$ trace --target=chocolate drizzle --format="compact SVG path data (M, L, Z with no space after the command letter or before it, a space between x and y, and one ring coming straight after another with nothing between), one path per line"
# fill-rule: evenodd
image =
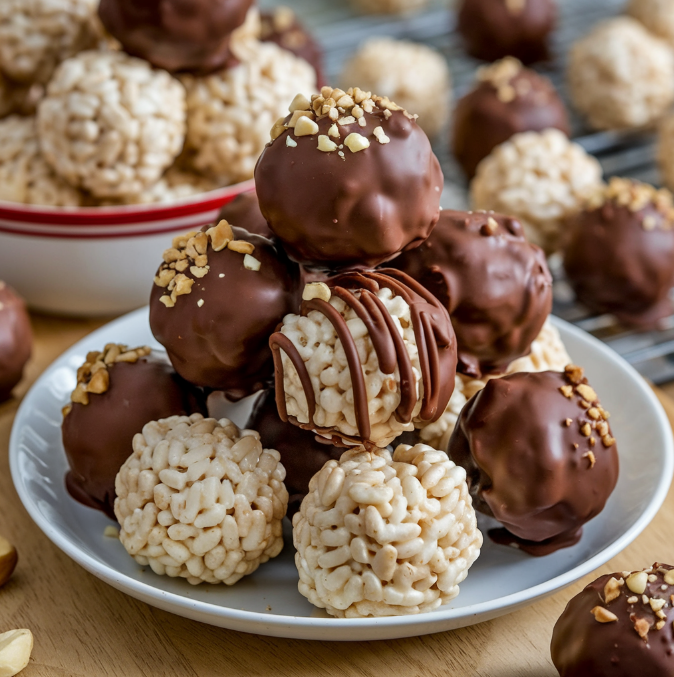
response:
M398 367L400 382L400 402L395 413L396 419L403 424L410 423L418 400L412 362L391 315L376 294L382 288L389 288L394 295L402 297L410 307L412 323L418 350L423 388L423 399L418 418L423 421L435 421L444 411L453 391L456 360L456 340L447 312L437 300L414 280L401 271L385 269L379 271L364 273L358 272L346 273L327 280L333 295L339 298L357 314L367 328L382 373L393 374ZM270 342L274 357L277 406L281 419L332 439L333 444L352 443L367 445L371 434L366 384L356 344L342 315L328 302L317 299L302 302L301 313L304 317L313 310L323 314L332 324L345 352L353 388L355 413L359 437L337 434L331 429L317 427L313 422L316 409L316 399L310 375L299 353L288 337L279 332L272 335ZM287 413L281 350L287 355L297 372L306 398L309 423L301 423Z

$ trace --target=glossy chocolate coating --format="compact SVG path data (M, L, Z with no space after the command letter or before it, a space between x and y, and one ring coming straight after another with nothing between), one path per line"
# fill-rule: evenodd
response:
M507 96L503 94L503 88L498 88L490 81L481 81L458 102L454 112L452 147L454 155L468 178L474 177L479 162L489 155L494 148L518 133L556 128L569 136L570 131L566 110L561 99L548 79L529 69L521 68L508 84L510 88ZM514 98L509 99L512 91Z
M246 230L250 233L260 235L267 238L272 239L273 235L260 211L259 204L256 192L253 190L239 195L226 205L222 207L217 220L226 219L231 225L242 228Z
M370 147L354 154L344 145L344 159L336 152L323 152L317 149L317 135L294 138L297 147L288 147L285 140L293 130L286 130L265 148L257 163L255 177L260 208L271 229L282 242L290 257L305 266L317 268L371 268L392 258L402 251L416 247L430 234L438 219L443 175L427 137L415 121L410 119L401 111L396 111L388 118L377 107L374 113L365 115L368 124L365 129L357 124L337 125L341 138L333 140L341 145L350 133L368 134ZM320 135L327 135L334 122L327 117L317 120ZM391 142L382 145L372 135L373 128L381 126Z
M8 286L0 280L0 403L10 398L13 388L21 381L24 368L31 355L32 349L32 332L30 320L24 301Z
M488 61L494 61L509 55L513 56L528 64L549 58L548 37L556 25L557 15L557 8L555 0L463 0L458 13L458 29L464 40L468 53L476 58Z
M229 48L231 31L242 25L253 2L248 0L101 0L98 11L101 21L110 34L118 40L129 54L145 59L155 66L172 72L185 71L202 74L214 71L228 64L233 59Z
M538 335L552 307L552 279L542 250L524 239L522 226L516 219L492 213L443 210L438 224L430 236L420 247L395 259L390 265L400 269L419 282L436 297L449 312L457 338L459 358L459 371L478 378L486 374L504 372L512 361L528 353L531 344Z
M674 586L665 583L663 573L672 569L671 565L655 563L653 567L654 580L647 583L644 593L649 599L665 600L667 605L662 608L663 618L658 617L649 602L644 603L641 594L636 594L624 584L620 586L618 596L606 604L606 585L612 577L617 581L625 580L624 571L601 576L572 598L554 627L551 645L552 660L561 677L671 677L674 673L674 634L673 630L674 612L670 598L674 591ZM598 606L605 608L618 619L608 622L599 622L591 611ZM637 628L650 628L643 638ZM655 625L664 620L660 630Z
M269 337L286 314L296 311L299 304L299 271L270 240L238 228L233 228L237 239L249 242L255 246L253 256L262 263L259 271L244 269L244 255L226 248L219 252L208 249L209 273L197 279L188 267L184 275L195 280L191 293L178 297L175 307L167 308L159 301L165 290L154 284L150 302L150 323L154 336L165 348L176 371L190 383L215 390L224 390L230 399L236 400L269 386L273 373L273 359L268 345Z
M270 390L261 395L245 428L259 431L264 448L276 449L281 454L281 461L286 471L285 484L289 494L288 516L292 517L298 511L302 501L308 492L310 479L320 471L328 460L338 460L345 451L343 447L337 447L318 437L312 432L281 420L278 413L274 391Z
M560 389L570 384L564 374L555 372L518 373L492 380L465 405L448 445L448 453L453 461L466 469L471 494L476 509L497 519L513 536L511 543L523 538L525 547L531 541L555 547L574 542L574 537L584 524L601 512L617 481L619 466L615 440L608 446L595 428L597 424L584 406L580 396L566 397ZM587 423L591 434L585 435L582 430Z
M673 311L667 294L674 284L674 229L671 222L650 204L636 212L625 206L619 206L615 200L609 200L600 207L583 211L569 223L568 238L564 250L564 266L568 280L579 301L593 311L599 313L611 313L626 325L649 327ZM646 217L654 219L655 226L648 231L643 224Z
M449 316L437 300L417 282L398 270L382 269L378 271L358 273L345 273L326 280L333 293L354 310L366 327L378 360L379 369L385 374L399 373L400 402L395 413L398 422L409 423L412 419L413 411L418 402L415 377L410 357L390 315L376 295L380 289L387 288L408 303L419 355L422 399L422 405L416 418L421 421L433 422L443 414L455 387L456 363L456 340ZM280 418L332 440L335 445L362 444L368 448L372 446L367 388L356 343L344 318L329 302L318 299L302 302L301 314L305 316L313 310L323 313L332 324L341 342L350 370L355 413L359 436L352 438L330 428L320 428L313 422L316 406L315 393L306 365L290 339L280 332L273 334L269 342L274 353L276 398ZM308 408L309 423L301 423L287 414L284 386L284 371L280 351L286 353L296 369L303 386ZM353 292L360 292L358 298Z
M115 478L122 465L133 452L132 445L133 438L147 423L176 415L207 414L204 394L179 377L165 358L153 353L133 363L119 362L108 367L110 379L108 390L101 394L89 394L89 404L73 403L71 411L65 416L62 427L62 438L70 469L66 476L66 486L71 496L85 505L101 510L114 520Z
M260 16L261 22L261 40L274 43L308 62L316 70L317 83L320 88L324 84L323 61L323 50L314 38L297 19L293 12L284 7L279 7L273 12L262 12Z

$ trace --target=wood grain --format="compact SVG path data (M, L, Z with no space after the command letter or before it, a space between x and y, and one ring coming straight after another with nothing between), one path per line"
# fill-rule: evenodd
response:
M11 426L18 404L16 400L0 406L0 532L18 547L21 559L14 578L0 592L0 632L19 627L31 628L36 638L33 659L23 677L137 677L153 675L172 677L223 675L230 677L373 677L384 676L424 677L554 677L556 673L549 659L549 643L553 624L570 597L601 572L640 568L656 560L674 562L674 546L670 526L674 518L674 491L670 493L660 514L636 542L598 572L550 598L508 616L462 630L406 640L346 644L272 639L213 628L160 611L118 592L81 569L47 540L24 511L11 483L8 464L8 445ZM34 357L18 393L19 398L40 373L64 350L104 322L54 319L37 316L33 318L36 337ZM657 394L674 422L674 403L661 391Z

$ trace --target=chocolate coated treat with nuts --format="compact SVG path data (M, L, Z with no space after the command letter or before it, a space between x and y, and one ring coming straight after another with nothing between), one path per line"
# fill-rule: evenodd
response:
M411 431L416 423L436 421L443 413L455 387L456 341L447 310L418 283L400 271L384 269L366 273L347 273L305 286L300 314L286 316L280 329L271 336L270 344L274 352L276 399L281 419L315 432L338 445L383 448L404 431Z
M232 31L243 24L247 13L252 4L252 0L144 0L140 2L133 0L100 0L99 15L105 27L122 45L129 54L145 59L155 66L172 72L185 71L204 73L211 72L226 65L231 58L229 46Z
M32 347L32 331L29 317L24 301L9 287L0 280L0 403L9 398L14 387L18 384L22 377L24 368L31 355Z
M468 177L472 178L480 161L489 155L493 149L517 133L529 131L542 131L549 128L556 128L569 135L569 123L564 104L549 80L530 69L524 68L518 60L511 56L478 69L476 86L459 101L454 112L453 139L452 143L454 155Z
M557 8L555 0L463 0L458 12L458 29L463 38L468 52L474 57L488 61L493 61L511 55L527 64L549 58L548 37L556 25L557 15Z
M517 373L489 381L464 407L449 443L448 452L453 461L466 469L471 493L477 510L493 517L503 524L505 530L495 530L494 541L516 546L533 555L544 555L579 541L584 524L600 513L617 483L619 466L616 445L608 422L609 414L600 405L597 394L587 382L580 367L569 365L564 372Z
M62 437L70 469L66 477L66 486L71 496L85 505L101 510L114 520L115 478L121 466L132 453L132 439L150 421L171 416L206 411L205 397L201 391L185 382L175 373L166 359L145 347L130 349L123 345L109 344L100 352L90 352L77 374L78 382L63 412Z
M667 564L655 563L651 568L633 572L626 571L603 575L588 585L570 601L554 627L551 645L552 660L561 677L669 677L674 674L674 643L672 629L674 618L674 568Z
M438 218L443 175L428 139L413 116L389 100L355 88L346 91L324 87L320 95L313 95L311 101L299 94L289 107L290 115L277 121L271 132L272 139L259 158L255 173L260 208L271 229L282 242L290 257L310 268L368 268L390 260L402 251L419 245L430 233Z
M335 447L328 441L312 432L283 421L279 417L274 390L270 390L261 395L245 427L259 432L263 447L276 449L281 454L281 461L286 471L285 484L289 494L288 514L291 518L299 509L302 501L308 492L311 478L322 469L326 462L339 459L344 452L344 447Z
M564 250L564 265L568 279L579 301L595 312L613 314L625 324L649 327L673 311L668 295L674 283L674 208L671 192L664 189L657 190L650 186L627 179L613 178L609 184L590 197L584 210L569 223L568 241Z
M391 266L400 269L419 282L438 299L449 312L457 338L460 372L478 378L491 373L504 372L512 361L527 354L550 312L552 304L552 280L543 252L525 240L521 225L516 219L489 212L464 212L443 210L438 224L428 239L416 250L403 254L391 262Z
M273 374L272 353L268 346L269 337L285 315L297 310L299 289L299 271L270 240L229 225L225 220L215 226L174 238L173 247L164 252L164 260L155 278L150 304L150 323L154 336L165 348L177 372L190 383L225 392L232 399L240 399L268 386Z
M254 190L249 192L239 194L236 198L221 208L218 218L218 222L223 219L232 225L246 230L250 233L260 235L267 238L273 238L273 234L260 211L259 204L256 192Z
M269 12L262 12L260 17L261 23L261 41L274 43L308 62L316 71L317 85L322 86L324 80L323 69L323 50L313 37L299 21L294 13L289 7L280 6Z

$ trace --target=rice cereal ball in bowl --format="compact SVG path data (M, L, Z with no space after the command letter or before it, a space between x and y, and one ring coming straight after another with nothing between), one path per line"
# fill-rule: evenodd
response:
M518 134L499 146L478 165L477 173L470 186L473 209L494 211L515 216L521 221L528 240L542 247L546 254L554 253L559 248L565 220L581 209L585 199L601 185L602 170L598 161L586 153L581 146L571 141L559 130L549 129L542 132L527 132Z
M597 129L628 129L646 127L660 119L674 101L674 56L668 44L649 32L637 21L629 17L618 17L602 23L574 44L570 51L567 76L572 101L579 111L586 116L591 126Z
M13 116L0 120L0 199L8 201L34 205L61 207L82 206L84 199L84 194L57 175L41 154L36 121L34 117Z
M446 61L440 53L422 44L384 37L370 39L364 43L346 64L340 78L344 84L357 82L360 88L381 92L407 110L413 110L418 116L418 125L431 137L438 133L447 120L451 102L451 76Z
M75 187L85 189L97 198L114 198L137 194L156 183L182 150L185 136L185 91L181 84L164 71L152 69L148 63L120 52L87 51L69 59L60 65L48 86L45 97L39 104L37 117L40 142L45 158L58 174Z
M121 526L120 539L127 551L141 565L151 567L156 574L185 578L194 585L204 582L232 585L281 552L283 547L282 521L287 509L288 495L284 485L285 472L276 450L263 450L258 433L240 429L228 420L204 419L199 413L189 417L176 416L147 424L133 440L133 453L121 468L116 480L115 514Z
M391 454L386 449L371 453L359 447L346 452L339 461L330 460L310 482L310 491L293 520L293 539L297 551L295 558L300 577L299 590L311 602L336 617L357 618L416 614L433 610L459 595L459 585L466 577L469 569L479 555L482 541L466 483L465 472L450 461L444 453L421 444L412 446L402 444Z
M280 329L271 336L270 343L274 354L277 404L281 419L310 430L339 446L385 447L404 431L412 431L415 422L436 420L444 411L452 395L456 365L456 339L447 312L433 296L405 274L391 269L366 273L348 273L305 285L300 315L286 315Z
M59 63L81 51L94 47L101 34L95 23L97 0L3 0L0 4L0 72L12 80L22 83L47 83Z
M310 94L316 90L316 74L311 65L272 42L261 42L254 40L240 40L234 48L240 64L204 77L182 76L187 92L187 131L186 148L188 161L198 171L217 178L224 184L235 183L252 177L257 159L269 138L269 130L277 118L282 115L298 90Z

